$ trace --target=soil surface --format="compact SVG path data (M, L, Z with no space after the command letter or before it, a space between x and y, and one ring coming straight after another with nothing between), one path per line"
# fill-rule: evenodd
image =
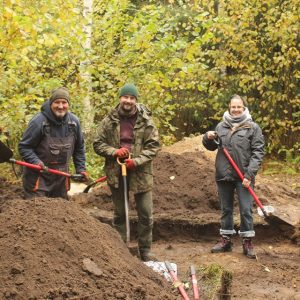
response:
M0 299L181 299L176 289L161 275L156 273L138 259L136 248L136 216L132 194L130 200L131 242L129 250L111 226L113 208L109 190L105 183L99 184L87 194L74 194L70 200L40 198L33 201L23 201L21 183L13 184L0 179L1 194L0 199ZM153 195L155 213L153 252L159 261L169 261L177 264L179 279L189 282L189 266L195 265L202 299L226 298L219 290L209 293L200 269L216 264L232 273L231 287L227 290L227 298L237 299L300 299L300 236L299 232L300 204L300 176L257 176L256 191L264 205L272 205L275 209L274 216L267 222L255 213L255 248L258 258L250 260L243 255L239 237L234 237L234 247L232 253L211 254L210 249L218 239L220 211L214 177L214 161L215 153L206 151L201 145L201 136L186 139L173 145L162 149L155 161L155 183ZM235 220L237 230L239 226L239 209L235 206ZM191 287L186 291L193 300Z

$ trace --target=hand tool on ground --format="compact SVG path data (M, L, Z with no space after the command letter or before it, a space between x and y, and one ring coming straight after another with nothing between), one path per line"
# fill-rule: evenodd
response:
M217 136L216 137L214 140L214 141L218 146L218 148L222 150L225 156L232 166L242 181L244 180L244 177L237 165L232 158L227 150L222 144L222 143L221 139ZM269 215L273 212L274 212L274 208L272 206L264 207L255 193L253 189L250 186L247 188L249 192L258 206L261 210L265 219L268 219Z
M90 189L91 188L97 184L97 183L104 182L107 178L108 177L104 176L99 178L98 179L87 185L83 192L84 193L88 193Z
M179 280L173 269L171 265L168 261L165 261L165 265L173 281L173 285L178 289L181 295L184 300L190 300L190 299L187 294L184 288L184 287L183 283Z
M80 174L76 174L72 175L68 173L53 169L48 168L46 169L39 165L32 164L22 161L16 160L12 158L13 154L12 150L7 147L0 141L0 163L7 162L14 164L20 165L29 168L34 169L38 171L45 172L53 174L70 178L76 180L81 180L83 176Z
M192 284L194 300L199 300L199 295L198 284L196 276L196 271L194 266L192 266L194 265L190 266L190 272Z
M129 246L130 238L130 232L129 213L128 195L127 178L127 172L125 160L123 163L117 156L117 161L118 163L121 167L121 171L123 180L124 192L124 204L125 210L126 228L126 245ZM130 159L130 154L128 158Z

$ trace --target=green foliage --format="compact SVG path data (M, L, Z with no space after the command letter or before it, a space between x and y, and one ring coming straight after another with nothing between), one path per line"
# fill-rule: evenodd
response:
M300 173L300 144L296 144L293 149L289 149L283 148L278 151L281 156L283 155L282 160L274 159L269 159L264 162L263 169L264 169L263 173L266 174L274 174L283 173L293 175Z
M236 93L246 96L253 119L262 126L266 137L268 152L276 153L283 146L290 148L299 141L299 64L300 60L298 28L299 20L299 0L284 2L274 0L267 3L257 1L251 2L227 0L218 8L218 2L206 1L199 3L187 1L150 1L136 4L136 1L102 1L97 3L94 21L97 32L94 36L94 75L96 84L95 89L102 97L95 100L99 118L107 111L116 97L118 88L126 81L134 81L141 89L142 101L149 105L156 117L162 134L180 136L197 132L203 132L212 127L220 120L231 95Z
M73 95L72 101L76 102L80 97L78 70L78 65L84 55L81 45L82 30L80 11L77 0L58 1L35 0L22 1L5 0L0 7L0 50L0 107L1 111L0 122L0 127L4 128L10 132L12 145L15 149L18 141L29 120L39 109L44 100L48 98L51 90L59 85L64 85L68 87Z

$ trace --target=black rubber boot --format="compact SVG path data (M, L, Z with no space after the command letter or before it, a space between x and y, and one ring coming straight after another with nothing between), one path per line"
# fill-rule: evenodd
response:
M140 252L140 257L143 262L154 261L156 261L157 260L153 253L150 252L150 250L142 250L138 251Z
M243 254L247 256L248 258L255 259L256 257L256 253L255 253L251 238L243 238L242 247L243 245Z
M229 235L222 235L220 240L211 250L212 253L230 252L232 251L232 245L233 245L231 241L231 236Z

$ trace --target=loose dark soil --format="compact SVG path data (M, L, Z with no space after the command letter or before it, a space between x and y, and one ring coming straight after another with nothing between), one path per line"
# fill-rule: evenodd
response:
M12 184L0 179L1 194L0 199L0 299L181 299L175 288L160 275L154 272L140 261L136 255L132 255L110 224L112 217L112 206L109 190L105 184L99 184L88 194L77 194L72 196L70 201L43 198L33 201L22 200L22 191L20 182ZM210 248L218 239L220 211L214 177L214 153L205 151L200 144L200 136L186 139L162 150L155 161L155 186L153 190L155 217L153 251L159 261L167 260L177 264L179 278L189 281L188 267L193 264L196 268L202 297L206 288L200 270L212 264L218 264L233 274L229 296L235 299L300 299L300 278L299 273L300 261L299 208L299 177L271 176L257 176L256 191L264 205L271 204L276 208L275 217L269 225L255 213L255 228L257 236L255 240L257 260L250 260L242 254L240 238L234 237L234 252L219 254L210 254ZM132 229L130 251L135 254L136 238L135 226L136 220L134 204L131 196L130 215ZM238 210L236 206L236 229L239 227ZM217 289L211 299L220 296ZM188 293L192 300L192 292L189 288Z

